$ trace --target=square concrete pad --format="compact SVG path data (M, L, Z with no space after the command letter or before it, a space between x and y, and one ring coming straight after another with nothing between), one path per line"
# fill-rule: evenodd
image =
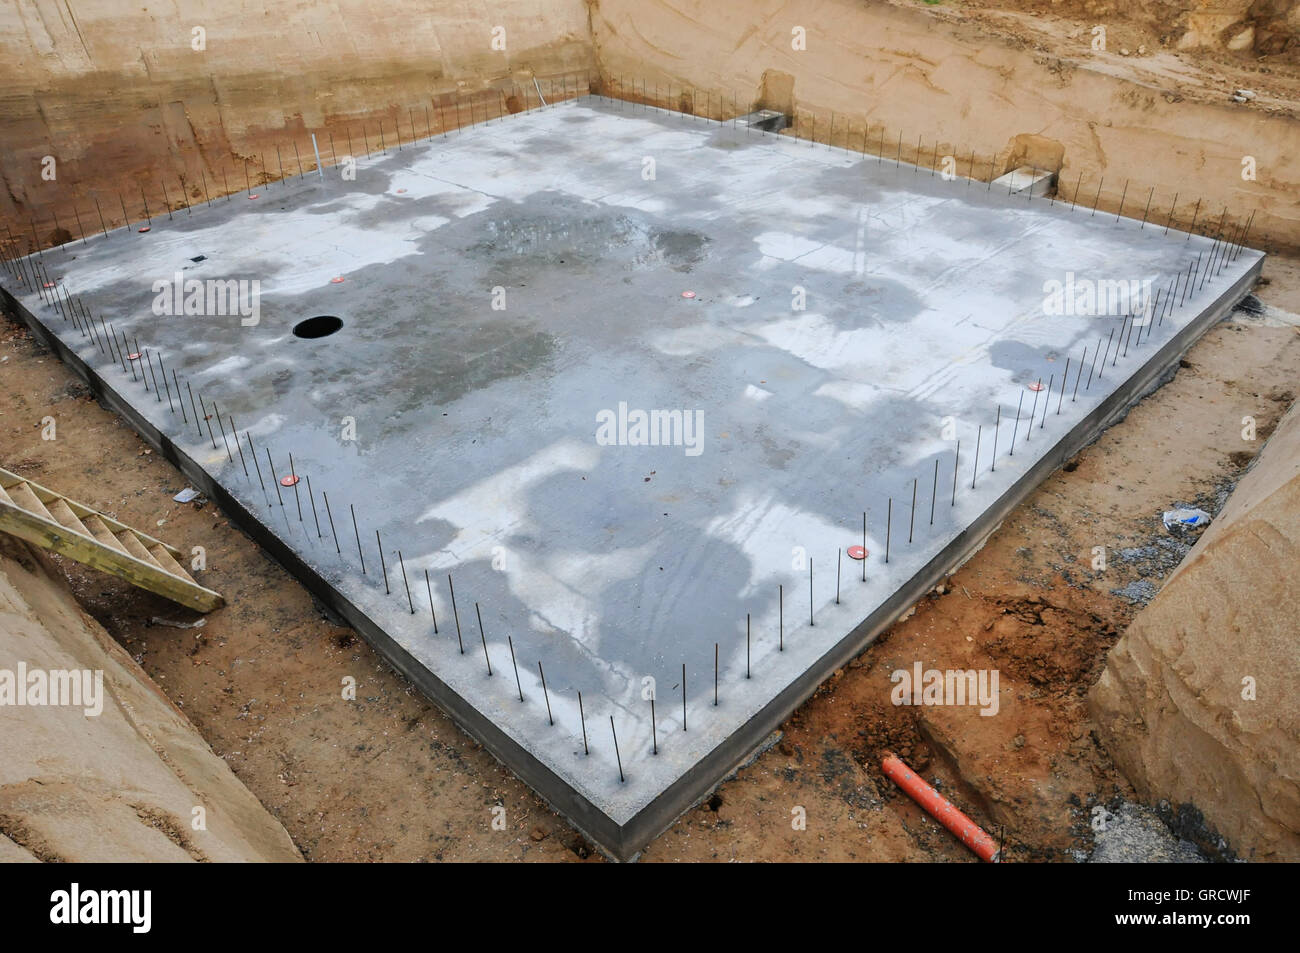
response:
M100 342L8 275L5 283L53 345L115 406L427 694L613 855L628 858L758 747L794 706L984 540L1017 500L1152 386L1196 336L1250 289L1263 255L1131 219L988 189L986 184L745 128L588 97L360 160L353 181L336 168L153 219L150 232L120 230L44 253L44 267L94 318ZM259 280L257 324L233 315L165 314L175 280ZM295 337L299 321L337 315L343 327L322 338ZM143 354L136 362L102 340L107 323ZM1129 282L1148 282L1152 300L1123 297ZM867 518L866 567L846 552L861 543ZM1089 288L1111 303L1086 314ZM299 687L334 700L338 685ZM638 412L656 425L642 442Z

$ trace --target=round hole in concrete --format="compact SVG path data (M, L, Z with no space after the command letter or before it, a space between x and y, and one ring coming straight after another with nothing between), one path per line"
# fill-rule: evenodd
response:
M340 318L330 315L319 315L304 320L295 325L293 329L293 334L298 337L308 339L320 338L333 334L343 326L343 322Z

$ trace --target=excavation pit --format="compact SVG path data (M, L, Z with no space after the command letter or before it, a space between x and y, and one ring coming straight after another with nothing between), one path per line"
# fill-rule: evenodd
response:
M612 855L628 858L755 750L798 703L980 544L1017 501L1158 381L1191 342L1251 288L1261 253L961 178L761 131L587 96L359 160L354 181L335 170L263 186L258 204L233 199L47 251L21 264L58 280L59 298L4 280L31 324L96 390L415 684ZM347 347L284 349L302 315L347 315ZM338 685L297 686L315 704L342 704ZM124 358L137 341L159 368Z

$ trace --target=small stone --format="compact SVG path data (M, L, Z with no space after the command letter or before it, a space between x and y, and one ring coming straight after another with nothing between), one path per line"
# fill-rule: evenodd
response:
M1255 28L1253 24L1250 24L1236 34L1227 41L1226 46L1228 50L1236 52L1248 50L1254 46L1255 38Z
M547 832L539 826L532 828L530 833L530 837L534 842L539 842L545 839L547 835Z
M1023 734L1018 734L1013 740L1013 746L1017 749L1023 748L1025 744L1025 738Z

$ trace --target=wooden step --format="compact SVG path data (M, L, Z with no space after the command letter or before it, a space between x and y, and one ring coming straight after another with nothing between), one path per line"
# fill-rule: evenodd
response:
M122 544L97 515L88 515L81 521L95 539L104 545L125 554L129 554L127 548Z
M57 498L46 504L47 508L62 525L70 530L88 536L92 535L88 529L71 509L63 499Z
M148 550L152 558L161 564L163 568L175 575L188 580L194 581L190 575L170 553L162 545L154 545Z
M54 522L58 522L32 490L26 482L19 482L8 487L7 491L14 503L30 512Z
M124 530L118 533L114 534L117 539L130 554L139 560L159 566L158 568L166 570L166 566L154 558L132 530Z

